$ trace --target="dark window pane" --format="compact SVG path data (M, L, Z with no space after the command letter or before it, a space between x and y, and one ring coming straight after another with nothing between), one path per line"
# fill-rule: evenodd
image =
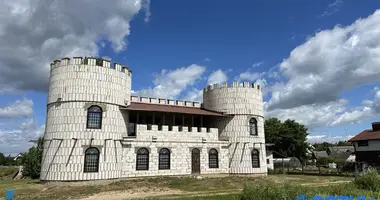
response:
M99 154L100 154L98 149L94 147L89 147L85 152L84 168L84 172L98 172L99 164Z
M159 152L159 169L162 170L166 169L170 169L170 151L166 148L162 148Z
M255 168L260 168L259 152L257 149L254 149L252 152L251 158L252 160L252 167Z
M209 168L218 168L218 151L215 149L210 149L209 154Z
M257 124L257 120L255 118L251 118L249 122L250 134L251 135L258 135Z
M102 119L102 109L100 107L96 106L90 106L92 107L88 108L87 117L87 128L94 129L101 129Z
M145 148L141 148L137 151L136 160L136 170L149 170L149 151Z

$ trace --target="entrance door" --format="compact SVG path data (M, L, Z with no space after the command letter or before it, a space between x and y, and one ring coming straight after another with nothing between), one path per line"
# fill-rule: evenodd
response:
M192 161L191 159L192 165L192 174L200 174L200 150L196 148L195 148L193 149L192 150Z

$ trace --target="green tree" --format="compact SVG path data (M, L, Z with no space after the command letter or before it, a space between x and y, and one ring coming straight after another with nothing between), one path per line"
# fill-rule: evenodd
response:
M7 164L5 163L6 161L6 159L3 153L0 153L0 166Z
M326 151L328 148L333 146L333 144L326 142L322 142L324 143L316 143L312 145L315 147L315 151Z
M40 174L41 164L43 148L43 137L40 137L37 142L37 146L35 147L31 147L28 151L23 154L21 162L24 168L23 170L23 174L24 176L28 176L32 178L39 178Z
M306 159L307 155L308 143L306 142L308 133L307 132L308 129L303 125L293 120L289 119L283 122L276 118L270 118L265 121L265 135L267 143L274 143L274 151L280 153L289 157L296 157L302 161Z

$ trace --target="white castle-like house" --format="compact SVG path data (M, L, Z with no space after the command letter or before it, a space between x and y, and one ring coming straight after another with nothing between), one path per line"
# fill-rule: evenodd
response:
M44 181L72 181L110 179L147 176L224 174L241 174L266 175L269 168L273 168L271 154L266 151L264 128L262 89L259 85L234 82L231 87L227 83L211 85L204 89L203 103L187 101L131 96L132 73L130 69L117 63L111 66L111 62L102 58L73 57L54 61L51 65L48 96L46 127L44 137L44 146L40 179Z

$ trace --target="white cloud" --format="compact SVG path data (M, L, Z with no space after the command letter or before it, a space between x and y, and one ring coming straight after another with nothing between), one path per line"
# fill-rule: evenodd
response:
M263 72L264 73L260 73L247 71L245 72L240 74L239 77L240 80L255 81L262 77L265 73Z
M364 108L360 109L344 112L342 115L338 116L337 117L332 123L331 121L331 125L336 125L353 123L357 123L363 120L363 119L367 119L373 116L374 114L373 110L369 107L362 107Z
M196 81L200 79L205 70L205 67L199 65L193 64L186 67L182 67L174 70L162 70L160 74L156 74L153 82L154 86L153 88L144 89L136 92L137 95L142 96L158 97L165 98L169 98L173 99L177 97L190 86L193 86L196 82Z
M193 90L189 90L184 98L186 100L199 102L203 102L203 90L201 89L199 90L195 88L191 89Z
M215 71L211 73L211 74L208 79L208 85L214 84L217 83L222 83L227 81L228 79L228 78L225 72L224 72L220 69L219 69Z
M276 117L282 120L291 119L295 120L298 122L308 126L309 127L315 127L327 125L331 124L336 118L346 110L345 106L348 104L347 100L342 99L336 102L332 102L325 104L319 104L305 105L290 109L277 109L268 111L267 109L268 103L266 102L264 103L265 117Z
M348 101L343 99L337 101L333 101L328 103L310 104L288 109L280 109L268 110L268 104L266 101L264 104L265 115L269 117L276 117L280 119L285 120L289 118L293 119L310 127L333 126L348 124L360 123L361 121L369 119L377 116L380 111L380 90L377 88L375 88L375 94L373 100L363 100L362 106L351 108L348 107Z
M2 108L0 108L0 118L11 118L24 117L28 117L32 115L33 113L33 101L28 99L24 99L22 100L18 100Z
M318 15L318 17L323 17L330 16L338 12L343 5L343 0L334 0L333 2L328 5L326 9L322 14Z
M37 127L34 120L32 119L27 119L27 120L21 123L18 128L14 129L0 129L0 152L1 152L7 155L10 154L14 154L27 151L33 144L29 142L30 140L35 139L43 135L45 129L45 125L44 125Z
M145 10L146 14L145 22L149 20L150 13L149 4L149 0L115 0L107 1L95 0L90 2L83 0L24 0L20 1L0 1L0 40L1 44L0 49L0 92L22 91L27 90L46 91L47 87L49 71L49 63L58 58L69 56L94 56L98 55L98 48L97 43L100 39L109 40L115 52L119 52L125 50L127 46L126 38L130 33L130 22L141 10Z
M303 44L295 48L291 53L279 66L282 75L287 81L283 87L272 91L272 97L268 103L268 109L271 110L279 108L284 109L293 108L306 105L321 104L336 101L342 92L364 84L374 83L380 81L380 41L380 9L367 18L357 20L352 24L345 27L337 26L330 30L322 30L311 37Z
M261 62L257 62L253 64L252 63L252 68L255 68L260 66L265 63L262 61Z
M314 136L309 135L308 137L307 135L307 141L310 143L320 143L324 142L335 143L341 141L346 141L355 136L351 135L345 136L340 136L322 135L312 135Z

